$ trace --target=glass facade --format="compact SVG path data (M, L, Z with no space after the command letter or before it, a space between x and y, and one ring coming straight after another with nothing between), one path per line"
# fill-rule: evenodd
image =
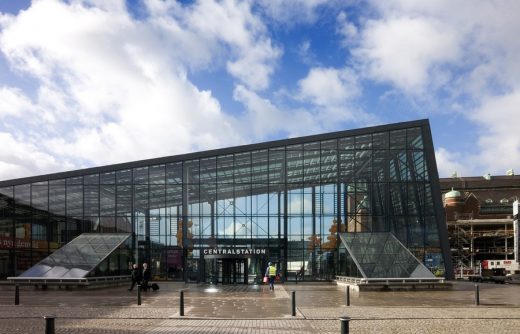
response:
M257 280L262 276L269 260L276 263L286 279L293 279L296 273L303 269L305 280L325 280L342 273L339 233L376 232L390 232L432 271L451 273L448 244L429 123L425 120L416 121L197 153L0 182L0 277L17 276L58 248L85 232L112 233L131 232L135 261L151 263L154 279L245 283Z

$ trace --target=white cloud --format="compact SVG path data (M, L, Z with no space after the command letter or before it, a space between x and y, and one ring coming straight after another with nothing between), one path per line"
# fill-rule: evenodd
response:
M345 36L345 43L354 45L352 52L356 58L356 64L366 78L390 84L390 89L397 89L418 103L418 108L427 109L431 101L448 108L439 110L449 118L452 111L468 120L465 129L460 129L461 141L465 140L468 131L478 139L470 152L458 153L454 151L438 150L437 154L440 170L447 175L457 169L459 174L491 172L501 174L519 164L519 150L520 134L517 130L519 122L513 114L518 113L520 85L520 63L517 58L520 53L520 41L518 37L520 2L514 1L475 2L470 0L452 1L447 0L431 1L393 0L389 1L370 1L373 10L368 20L358 20L358 35L346 33L341 29L347 21L338 19L338 29Z
M127 11L123 2L75 1L69 3L53 0L39 0L17 16L3 16L0 22L0 49L13 69L33 78L36 85L36 94L32 98L15 87L3 86L0 91L0 127L12 129L12 133L32 134L9 139L14 145L5 149L1 159L0 177L11 177L148 158L234 145L246 142L245 137L235 131L237 120L224 112L210 91L201 90L189 81L187 73L212 67L225 67L227 58L229 73L251 90L266 89L281 51L272 44L261 21L252 14L249 2L203 1L188 5L181 5L173 1L145 1L149 15L136 20ZM8 153L16 148L24 153L25 162ZM34 116L25 117L32 111Z
M301 98L312 101L312 103L321 106L336 106L344 104L350 99L359 95L360 89L358 85L356 76L350 69L346 68L340 70L332 68L311 68L307 76L298 82Z
M256 92L249 90L243 86L236 86L233 98L245 106L246 112L240 120L241 124L247 125L246 130L251 138L252 134L256 138L267 135L281 133L283 137L293 137L312 134L317 134L336 130L339 123L350 121L364 125L377 123L377 119L353 106L338 104L338 100L331 101L329 105L320 106L322 105L311 106L307 108L292 108L289 106L284 106L282 102L278 103L282 106L275 105L269 100L260 96Z
M147 2L152 14L151 22L168 34L169 43L177 46L176 40L180 42L180 49L187 48L181 55L192 66L208 66L210 62L218 62L220 58L226 58L228 72L251 89L260 90L266 89L269 85L270 78L273 73L276 62L282 53L281 49L273 44L262 21L252 13L249 2L221 1L223 2L207 1L197 2L191 6L182 6L174 1L151 1Z
M325 0L260 0L259 3L264 9L267 15L276 21L288 25L293 25L300 22L311 23L315 21L317 17L316 10L321 6L325 5L331 1Z
M0 179L5 179L16 178L22 176L27 176L36 173L42 174L64 169L71 168L73 165L65 161L59 161L51 154L44 152L38 147L30 142L27 137L16 138L12 135L4 132L0 132L0 158Z
M381 82L389 82L408 92L415 93L422 93L427 88L433 74L441 70L440 64L456 61L460 56L458 37L455 30L446 29L442 22L433 20L429 18L399 17L383 20L369 21L362 33L360 47L353 52L364 68L368 77Z
M245 106L246 112L243 116L240 122L247 126L242 130L248 132L250 138L260 139L263 136L276 134L281 132L284 136L293 137L305 134L323 132L325 128L320 117L308 110L286 108L283 110L276 106L269 100L260 96L256 92L249 90L243 86L236 86L234 93L233 98Z
M474 160L480 164L484 170L495 174L502 175L508 170L512 168L516 170L520 170L520 136L519 132L520 126L520 89L513 92L499 96L485 98L481 106L470 117L473 121L477 123L481 129L482 133L478 142L478 146L480 153Z
M23 115L34 111L34 107L29 99L18 89L10 87L0 87L0 119L7 116L21 117Z
M435 154L439 176L440 177L450 177L452 173L456 172L458 176L471 176L475 173L474 167L467 163L463 163L462 161L467 161L468 157L458 153L450 151L445 148L441 147L436 150Z
M346 12L343 11L338 14L337 19L337 25L338 23L337 31L343 38L343 46L348 47L356 43L359 37L359 32L357 27L353 23L348 20L348 17Z

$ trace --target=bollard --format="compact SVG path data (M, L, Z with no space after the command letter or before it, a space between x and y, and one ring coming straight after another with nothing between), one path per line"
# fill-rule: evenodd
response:
M182 289L180 292L180 316L184 316L184 292Z
M141 305L141 285L138 284L137 287L137 305Z
M341 326L341 334L349 334L349 321L352 319L349 317L345 316L340 318Z
M19 305L19 286L17 283L15 286L15 305Z
M345 297L346 299L345 304L346 306L350 306L350 287L348 284L346 287L345 293Z
M479 285L477 284L475 284L475 304L477 307L480 303L479 298Z
M292 316L296 316L296 304L295 291L292 291Z
M45 334L54 334L55 332L55 324L54 319L57 317L54 315L45 315L44 318L46 323L45 326Z

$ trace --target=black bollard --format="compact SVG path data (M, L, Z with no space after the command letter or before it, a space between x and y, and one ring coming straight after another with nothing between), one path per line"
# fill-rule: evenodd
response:
M182 289L180 292L180 316L184 316L184 292Z
M56 316L54 315L45 315L44 318L46 323L45 326L45 334L54 334L55 332L55 320Z
M137 287L137 305L141 305L141 285L138 284Z
M15 305L19 305L19 286L17 283L15 286Z
M346 298L345 304L346 306L350 306L350 286L348 285L346 286L345 295L345 300Z
M292 291L292 316L296 316L296 304L295 291Z
M479 297L479 285L477 284L475 284L475 305L479 306L478 305L480 304Z
M349 334L349 321L352 319L349 317L344 316L346 317L340 317L341 327L341 334Z

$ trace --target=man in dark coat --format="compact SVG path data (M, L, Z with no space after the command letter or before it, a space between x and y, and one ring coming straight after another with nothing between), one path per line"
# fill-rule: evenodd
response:
M149 287L148 284L148 283L151 278L151 273L149 268L148 267L147 263L143 263L142 277L141 288L144 290L142 291L147 291Z
M128 291L132 291L135 285L138 284L138 286L141 282L141 273L139 269L137 264L133 264L133 266L131 270L131 276L132 282L131 286L128 290Z

